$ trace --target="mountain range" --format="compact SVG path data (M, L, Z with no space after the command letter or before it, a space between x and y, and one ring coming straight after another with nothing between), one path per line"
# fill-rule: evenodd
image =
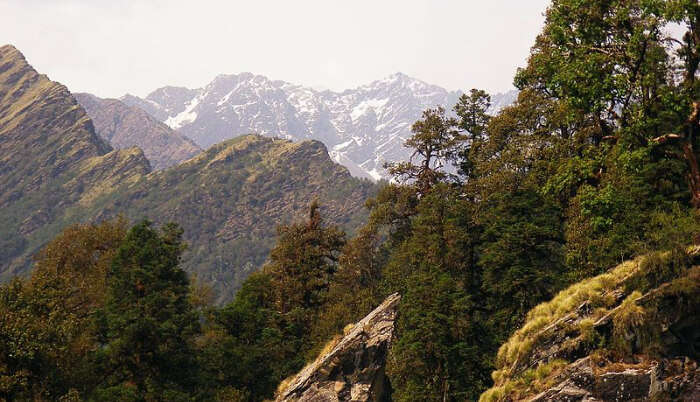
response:
M312 201L319 200L324 217L331 223L340 225L350 232L361 224L367 213L363 203L377 188L372 182L352 177L347 169L333 162L324 144L313 140L294 142L255 135L247 135L219 143L202 152L178 134L142 113L117 101L78 96L96 118L94 122L66 87L36 72L16 48L8 45L0 47L0 282L29 272L33 254L69 224L100 220L122 215L133 221L149 218L159 224L174 221L181 225L189 247L183 257L183 267L214 287L220 301L229 298L249 273L257 269L265 260L276 236L278 224L302 219ZM154 170L142 148L127 146L148 140L153 143L164 139L170 148L146 147L157 166L164 167L192 153L200 152L191 159L165 169Z
M204 148L239 135L253 133L297 141L311 138L322 142L329 148L332 159L347 167L354 176L376 180L389 178L382 166L385 162L408 160L411 152L403 144L411 133L411 127L425 109L440 105L450 110L462 92L448 90L399 73L356 88L340 92L324 91L248 73L229 75L220 75L203 88L193 89L169 86L157 89L144 98L126 95L119 99L125 104L140 108ZM517 91L493 95L490 112L494 113L515 100Z

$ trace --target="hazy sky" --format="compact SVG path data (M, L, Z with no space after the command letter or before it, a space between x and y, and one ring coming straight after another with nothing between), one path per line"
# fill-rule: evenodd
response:
M203 86L217 75L247 71L301 84L340 90L367 83L398 71L450 89L484 88L495 92L510 89L514 70L525 62L529 49L541 27L548 0L343 0L248 0L0 0L0 44L10 43L18 47L36 69L75 91L88 91L104 97L116 97L128 92L142 96L163 85Z

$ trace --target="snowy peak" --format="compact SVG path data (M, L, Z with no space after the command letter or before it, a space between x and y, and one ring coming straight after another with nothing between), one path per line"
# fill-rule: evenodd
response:
M325 143L333 159L347 167L356 176L377 180L388 177L382 166L384 162L406 160L410 153L402 144L410 135L410 128L425 109L441 105L449 109L455 104L461 92L447 90L401 73L397 73L344 92L322 91L246 72L238 74L220 75L203 88L191 89L179 87L162 87L142 99L128 95L122 98L122 102L140 107L205 148L233 137L254 132L267 136L295 140L314 139ZM512 102L513 94L506 97L494 96L494 107L500 108Z

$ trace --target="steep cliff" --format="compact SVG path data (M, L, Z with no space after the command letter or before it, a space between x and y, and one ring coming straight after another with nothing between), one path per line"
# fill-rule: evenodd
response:
M346 335L326 352L321 354L318 358L285 384L281 385L276 402L307 401L325 402L346 401L379 401L388 400L388 386L384 373L387 355L392 341L397 310L400 299L399 294L393 294L367 316L346 331Z
M498 352L497 369L492 375L496 385L481 396L481 401L511 401L520 400L543 401L623 401L673 400L694 401L700 400L700 368L698 364L700 343L700 248L696 247L686 252L678 251L653 254L624 263L607 273L575 285L561 292L551 301L538 306L529 313L527 321Z

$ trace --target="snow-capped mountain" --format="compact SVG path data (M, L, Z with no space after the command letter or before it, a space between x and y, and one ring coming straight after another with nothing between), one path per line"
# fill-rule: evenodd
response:
M252 132L295 140L310 139L320 140L327 146L333 159L348 168L353 175L378 180L387 176L382 166L386 161L406 160L411 152L402 145L411 134L410 128L426 108L441 105L449 109L455 104L461 92L448 90L398 73L363 86L342 92L322 91L249 73L235 75L220 75L204 88L192 89L177 87L163 87L150 94L144 99L128 95L120 99L125 103L142 108L158 119L195 141L199 146L206 148L221 141ZM493 112L513 102L516 91L493 96Z

